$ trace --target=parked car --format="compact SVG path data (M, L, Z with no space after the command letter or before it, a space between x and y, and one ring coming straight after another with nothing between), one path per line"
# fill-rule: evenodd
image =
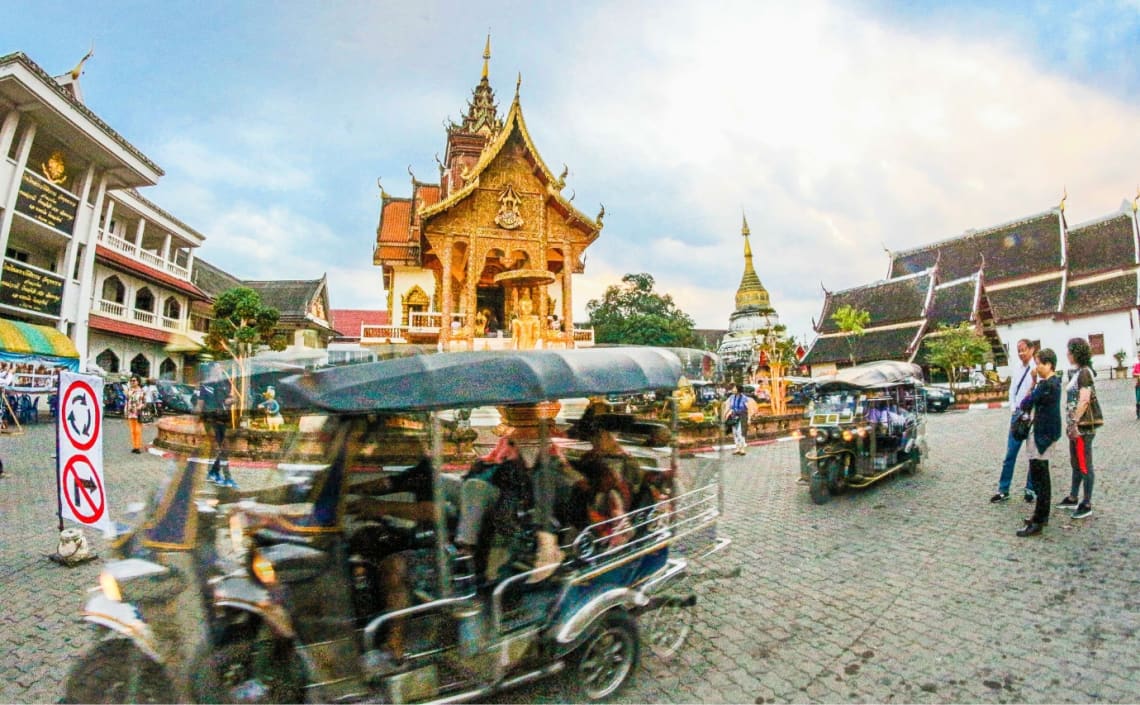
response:
M928 412L944 412L956 402L956 398L952 391L941 387L927 386L923 388L925 394L926 404L926 408Z
M194 390L191 386L169 380L158 380L156 384L164 413L171 414L183 414L194 413Z

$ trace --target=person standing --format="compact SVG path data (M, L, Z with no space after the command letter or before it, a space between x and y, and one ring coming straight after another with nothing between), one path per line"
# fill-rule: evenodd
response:
M144 400L147 408L150 413L151 419L157 418L158 414L157 409L158 389L153 378L149 378L143 388L144 396Z
M1137 360L1132 369L1132 373L1134 380L1135 390L1134 388L1136 415L1137 419L1140 419L1140 351L1137 355Z
M1007 429L1007 451L1002 465L997 492L990 499L990 503L1000 503L1008 500L1017 457L1024 442L1013 436L1013 422L1021 413L1020 405L1029 394L1034 386L1036 380L1033 361L1034 347L1031 341L1023 338L1017 341L1017 357L1020 363L1011 370L1009 393L1009 406L1011 413L1010 423ZM1023 497L1027 503L1034 501L1035 497L1030 473L1028 473Z
M1069 440L1069 451L1072 476L1070 493L1058 504L1059 508L1075 508L1072 515L1074 519L1085 518L1092 514L1091 500L1094 483L1092 445L1097 425L1104 422L1096 396L1093 375L1090 367L1092 350L1086 340L1078 337L1069 340L1067 345L1069 362L1078 369L1066 386L1066 434ZM1083 485L1084 489L1083 499L1078 503L1079 493Z
M140 418L145 402L145 395L143 390L140 386L138 377L132 376L129 381L124 410L124 415L128 422L132 444L132 454L142 454L142 424Z
M1033 424L1032 433L1028 439L1028 452L1030 459L1030 478L1036 493L1034 514L1025 521L1024 527L1016 532L1018 537L1026 537L1041 533L1049 518L1051 498L1051 484L1048 455L1051 448L1061 436L1061 417L1060 412L1061 382L1055 371L1057 358L1054 351L1047 348L1038 352L1035 357L1037 363L1036 370L1038 379L1033 391L1020 403L1019 412L1033 412Z
M205 431L212 433L214 458L207 476L208 481L217 485L236 489L238 485L233 479L230 471L227 450L225 444L226 431L230 421L231 411L234 401L230 393L229 381L219 380L214 382L204 382L199 385L195 410L201 417Z
M746 455L746 434L748 410L747 398L743 393L741 385L737 384L734 387L734 393L727 399L727 410L725 418L726 424L731 424L735 447L733 453L737 455Z

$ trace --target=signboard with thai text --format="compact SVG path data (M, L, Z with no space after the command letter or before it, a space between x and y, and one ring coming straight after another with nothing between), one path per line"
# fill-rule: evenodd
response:
M62 307L63 278L26 265L13 260L5 259L0 274L0 303L9 306L32 312L58 317Z
M67 191L45 181L25 170L22 178L16 203L15 210L49 227L69 235L73 232L79 201L76 197Z

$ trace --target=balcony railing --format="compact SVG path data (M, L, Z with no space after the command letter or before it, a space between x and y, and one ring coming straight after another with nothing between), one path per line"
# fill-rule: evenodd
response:
M140 248L136 244L123 239L105 230L100 230L99 240L109 248L129 256L154 268L168 273L181 279L189 281L190 273L188 269L172 261L168 261L153 252Z
M96 308L98 312L108 314L115 317L123 317L125 314L125 306L122 304L105 300L98 300L96 303Z
M151 312L136 309L132 311L132 315L135 320L150 325L156 325L156 315Z
M162 327L171 330L184 330L184 323L181 319L162 316Z
M419 312L410 314L410 326L394 325L376 325L362 324L360 333L361 343L399 343L406 342L410 334L420 338L438 336L442 314L438 312ZM498 334L476 338L480 343L476 349L497 349L510 347L509 330ZM573 337L576 347L590 347L595 345L593 328L573 328ZM557 331L549 331L547 347L559 347L563 345L556 337L563 335ZM465 318L465 314L453 314L452 319L462 324ZM501 344L494 341L508 341Z

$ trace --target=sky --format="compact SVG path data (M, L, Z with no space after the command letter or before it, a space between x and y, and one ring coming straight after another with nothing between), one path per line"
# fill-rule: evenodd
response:
M537 149L555 173L569 166L566 194L588 215L606 205L605 229L586 254L586 273L575 278L575 320L584 321L586 304L630 272L647 272L701 328L727 328L743 266L742 214L748 215L756 269L789 333L807 341L827 290L859 286L887 276L888 250L907 249L1049 210L1066 194L1069 226L1111 214L1136 195L1140 178L1140 0L1094 0L1087 2L685 2L255 2L68 2L9 0L0 7L0 53L21 51L54 76L68 70L95 44L81 82L87 106L166 171L144 195L207 237L197 255L244 279L328 278L332 308L383 308L381 271L370 263L380 205L377 177L391 195L409 196L411 179L436 180L435 155L445 152L445 120L459 118L480 75L485 34L492 33L491 80L504 115L521 72L521 105Z

